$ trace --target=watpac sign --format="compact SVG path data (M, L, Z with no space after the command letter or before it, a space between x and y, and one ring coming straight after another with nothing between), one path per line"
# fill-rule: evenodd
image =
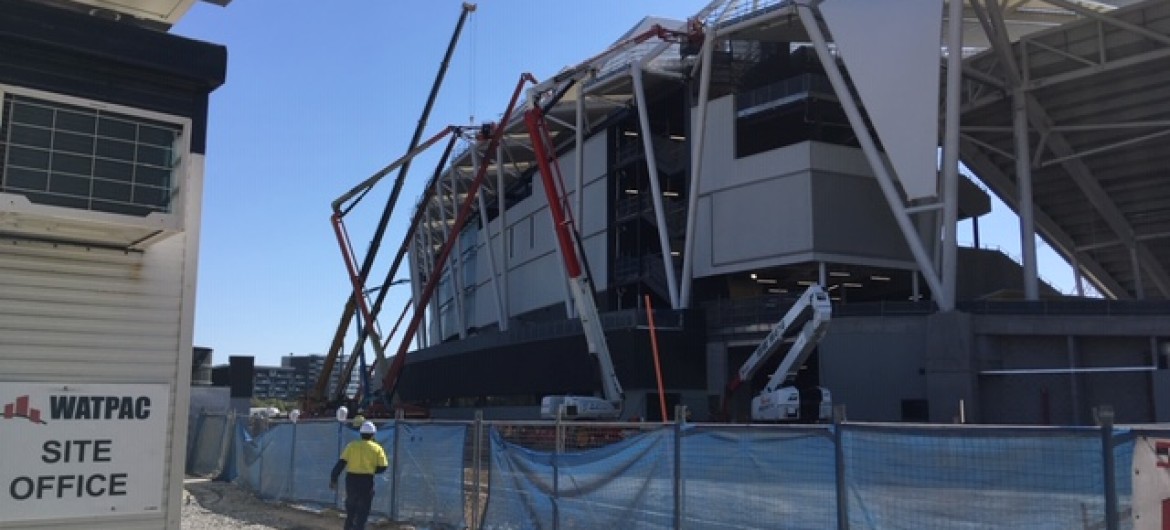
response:
M86 517L117 516L161 512L165 491L164 477L170 392L167 384L80 384L0 383L0 523Z

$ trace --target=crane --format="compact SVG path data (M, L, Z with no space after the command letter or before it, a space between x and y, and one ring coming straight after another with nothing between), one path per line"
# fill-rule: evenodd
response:
M421 150L419 143L438 93L446 74L447 68L468 16L476 10L476 4L463 2L460 15L408 148L408 155L403 157L334 202L333 224L337 231L341 217L368 193L374 183L395 169L399 171L394 186L381 215L360 270L355 269L347 239L342 231L337 232L355 290L347 300L318 379L305 397L303 407L307 413L324 412L317 409L327 408L328 402L338 402L343 398L349 377L364 341L370 334L379 361L384 364L383 348L374 324L394 271L387 278L372 309L365 305L364 283L368 277L413 158L437 139L433 138ZM360 308L367 324L361 327L354 351L341 374L335 396L326 396L328 385L333 376L334 366L344 346L344 337L353 318ZM340 205L356 197L355 201L343 210Z
M800 390L791 385L797 373L827 331L827 326L831 318L831 305L828 295L822 287L816 284L809 286L741 366L733 380L728 384L725 399L737 390L741 384L752 379L760 367L785 345L789 345L777 368L771 375L765 388L752 399L751 415L752 421L817 421L831 418L831 397L828 389L818 388L820 402L815 419L801 415L801 399Z

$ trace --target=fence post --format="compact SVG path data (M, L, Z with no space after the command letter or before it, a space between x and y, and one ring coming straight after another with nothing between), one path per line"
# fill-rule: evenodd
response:
M554 429L554 449L551 460L552 464L552 497L551 501L553 516L553 530L559 530L559 455L563 450L564 446L563 423L563 415L565 408L562 404L558 409Z
M289 467L290 473L289 478L286 482L286 490L285 499L292 499L295 495L296 473L296 457L297 435L297 423L294 418L291 422L292 432L292 438L290 450L290 456Z
M198 417L196 418L194 427L188 437L191 441L188 448L185 468L187 473L190 474L194 471L193 466L197 449L201 445L199 439L202 428L205 421L205 409L201 407Z
M1105 503L1105 530L1118 530L1120 525L1116 484L1115 461L1113 448L1114 409L1108 405L1101 405L1094 410L1097 422L1101 429Z
M478 517L480 510L481 471L482 465L482 444L483 422L483 414L482 410L476 410L475 414L473 434L474 438L472 445L473 449L472 463L473 467L472 512L469 519L469 523L472 528L479 528L479 524Z
M681 452L682 434L682 429L686 416L686 407L683 405L676 405L675 409L674 436L675 440L674 447L674 479L673 483L674 505L674 526L675 530L682 530L683 524L684 494L682 476L682 456Z
M393 454L391 474L391 498L390 517L391 521L398 521L398 506L399 476L401 471L400 460L400 445L402 425L404 418L404 410L398 409L395 414L393 447L392 452Z
M837 500L837 530L849 530L848 491L845 472L845 454L843 444L843 427L846 420L846 410L845 405L835 405L833 409L833 424L835 459L836 492Z
M238 451L243 449L235 447L236 433L236 415L234 410L225 412L224 421L224 426L221 432L221 437L219 447L219 453L217 465L217 472L221 477L224 473L224 469L227 464L227 460L229 449L234 447ZM236 469L237 473L240 469Z

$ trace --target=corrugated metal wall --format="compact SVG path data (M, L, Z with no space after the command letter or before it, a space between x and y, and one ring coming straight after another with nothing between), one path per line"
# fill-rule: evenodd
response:
M192 338L194 288L202 173L202 156L188 168L187 233L171 236L140 253L0 237L0 382L123 383L163 383L171 385L168 433L166 439L167 468L163 472L169 488L163 496L167 508L158 514L103 518L99 520L43 520L36 523L56 528L161 528L178 523L182 472L175 462L181 463L185 445L190 353Z

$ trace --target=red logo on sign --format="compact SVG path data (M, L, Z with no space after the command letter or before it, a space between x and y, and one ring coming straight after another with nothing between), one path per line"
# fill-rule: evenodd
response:
M1156 464L1158 468L1170 468L1170 441L1156 440L1154 445Z
M29 396L25 395L17 398L14 403L9 403L4 405L3 419L24 418L33 423L46 424L41 418L41 410L29 407Z

